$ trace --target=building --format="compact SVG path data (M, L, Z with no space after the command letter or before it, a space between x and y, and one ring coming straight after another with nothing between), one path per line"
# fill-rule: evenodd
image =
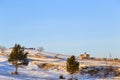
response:
M90 54L87 54L85 51L85 53L80 55L80 59L90 59Z

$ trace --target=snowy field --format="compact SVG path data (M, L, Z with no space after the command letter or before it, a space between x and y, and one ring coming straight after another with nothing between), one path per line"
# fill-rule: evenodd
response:
M51 54L47 53L43 53L41 54L45 57L43 58L37 58L34 56L35 57L30 56L31 61L30 61L28 66L22 66L18 68L19 75L12 75L11 72L13 72L15 70L14 65L13 67L10 63L9 65L7 57L8 56L0 55L0 80L59 80L59 76L63 74L66 79L64 80L68 80L71 77L67 72L65 69L66 59L68 56L66 55L56 55L60 58L55 58L53 57L57 54L49 53ZM113 77L103 78L97 77L93 77L86 75L82 75L78 74L73 76L78 78L78 80L120 80L120 77ZM105 65L104 62L95 61L95 62L88 60L82 60L84 61L80 61L81 66L90 65ZM46 69L42 69L37 65L42 63L53 64L60 67L54 68ZM32 55L34 55L33 53L37 54L39 52L35 51L36 52L32 51L31 50ZM9 51L5 51L8 53L9 53Z

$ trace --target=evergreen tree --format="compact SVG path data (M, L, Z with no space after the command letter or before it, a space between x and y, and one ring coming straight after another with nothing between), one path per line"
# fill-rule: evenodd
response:
M73 79L73 74L77 72L79 69L79 62L77 62L74 55L72 56L71 57L67 59L67 64L66 68L67 66L67 70L72 76Z
M27 58L27 56L28 52L25 53L24 51L24 47L22 47L18 44L14 44L16 45L14 46L12 52L10 53L8 61L11 63L13 64L11 65L14 65L16 69L15 74L18 74L18 72L17 69L18 71L18 66L23 64L23 63Z

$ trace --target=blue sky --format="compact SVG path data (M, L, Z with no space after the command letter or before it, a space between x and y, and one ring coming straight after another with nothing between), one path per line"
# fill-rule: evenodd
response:
M3 45L7 47L10 47L17 43L27 47L36 47L43 46L45 49L45 51L52 52L67 54L71 54L78 55L81 53L85 52L89 53L93 56L100 57L109 57L109 53L111 53L113 57L118 57L120 58L120 27L120 1L118 0L0 0L0 45Z

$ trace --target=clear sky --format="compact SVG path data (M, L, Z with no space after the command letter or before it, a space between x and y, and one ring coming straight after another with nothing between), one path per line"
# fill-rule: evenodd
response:
M8 47L12 47L15 43L18 43L24 46L29 47L36 47L43 46L45 49L45 51L66 54L71 54L78 55L81 53L86 52L92 55L92 56L101 57L109 57L110 52L113 57L119 57L120 59L120 0L0 0L0 45L1 45Z

